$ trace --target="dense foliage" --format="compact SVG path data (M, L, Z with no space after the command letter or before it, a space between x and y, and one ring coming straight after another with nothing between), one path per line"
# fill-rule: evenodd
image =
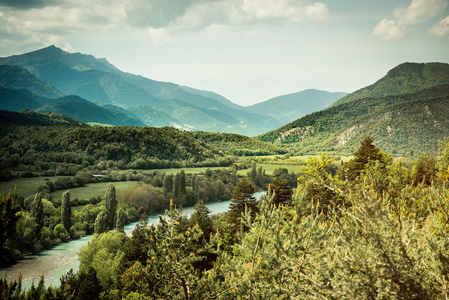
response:
M60 287L52 288L34 287L22 294L24 299L32 299L32 295L45 294L55 298L79 297L91 290L92 297L106 299L296 299L444 299L448 296L447 281L449 274L448 220L449 200L447 167L449 148L448 140L440 142L440 156L435 160L424 154L409 169L400 161L394 162L366 136L354 157L346 166L352 175L342 180L338 174L332 175L333 160L325 155L309 159L298 181L298 187L290 205L274 205L276 192L270 188L265 196L256 204L257 213L248 206L240 210L240 229L229 238L229 230L233 226L222 218L216 220L212 231L207 211L200 202L196 207L196 215L189 220L171 201L166 217L161 217L159 226L145 227L144 223L127 239L119 231L97 235L81 252L82 262L80 272L63 277ZM251 182L244 178L235 188L233 193L235 201L249 199L245 193L253 189ZM1 281L2 295L20 298L20 285ZM422 174L431 174L433 181L417 180ZM88 282L98 282L96 291ZM206 238L205 232L213 233Z
M0 129L0 165L5 169L20 168L24 169L52 171L59 167L67 169L74 168L74 174L79 170L90 166L100 170L115 167L119 169L131 168L136 169L150 169L193 166L228 166L231 162L216 151L197 141L187 133L171 128L107 127L30 127L3 126Z
M213 149L220 151L227 155L244 156L258 156L265 155L282 154L287 153L283 150L270 144L261 142L242 135L227 133L217 133L209 132L195 131L190 133L195 139L204 143Z
M10 125L33 126L87 126L82 123L68 117L64 115L53 113L38 113L33 111L27 110L17 112L2 110L0 110L0 125Z

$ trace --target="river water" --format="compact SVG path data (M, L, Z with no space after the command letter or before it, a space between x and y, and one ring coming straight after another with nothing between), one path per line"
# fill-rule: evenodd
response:
M37 254L28 256L21 260L17 263L7 268L0 269L0 277L3 278L6 276L8 280L14 280L18 278L20 273L23 275L22 284L23 288L29 288L32 284L33 280L36 285L43 273L46 285L59 286L61 277L71 269L75 272L79 269L78 251L83 246L87 245L88 241L93 237L90 235L73 241L56 246L48 250L43 251ZM210 209L212 214L222 213L228 211L230 200L204 204ZM160 214L154 214L149 217L148 224L158 224ZM125 233L131 234L138 222L134 222L125 226ZM193 207L187 207L182 210L184 215L191 215L194 211ZM259 199L263 193L259 192L254 194L255 199Z

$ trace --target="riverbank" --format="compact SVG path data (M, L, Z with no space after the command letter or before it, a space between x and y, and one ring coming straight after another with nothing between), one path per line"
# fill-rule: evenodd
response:
M9 280L17 280L21 272L23 274L22 285L25 289L31 287L33 280L37 284L42 274L44 274L45 284L54 286L59 285L61 276L68 272L71 268L75 272L79 270L78 252L80 248L86 245L93 235L89 235L80 239L74 240L54 247L48 250L43 251L37 254L28 256L20 260L15 264L6 268L0 269L0 274L1 278L5 277ZM225 201L209 203L204 204L211 210L211 214L216 214L228 211L230 199ZM161 213L150 215L147 221L149 225L158 223ZM125 226L125 233L131 234L138 222L134 222ZM194 211L194 207L186 207L182 209L184 215L191 215ZM264 192L258 192L253 195L259 199Z

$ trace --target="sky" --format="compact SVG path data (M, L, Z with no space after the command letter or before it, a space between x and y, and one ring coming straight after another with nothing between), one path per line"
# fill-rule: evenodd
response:
M404 62L449 62L449 0L324 0L320 1L304 0L42 0L0 0L0 57L25 53L53 45L69 52L78 52L104 58L123 71L141 75L154 80L172 82L194 88L216 92L241 105L247 106L278 96L309 89L350 93L373 83L382 77L391 69Z

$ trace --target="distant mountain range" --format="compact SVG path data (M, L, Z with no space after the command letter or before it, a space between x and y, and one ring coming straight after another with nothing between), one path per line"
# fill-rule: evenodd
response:
M406 156L418 155L425 152L436 155L438 150L438 141L449 136L449 64L441 63L404 63L389 71L386 76L370 86L363 88L340 99L328 108L305 116L279 128L256 137L257 139L286 147L298 149L303 152L327 152L352 153L358 148L360 140L367 135L371 135L378 146L386 152Z
M138 126L171 126L185 130L196 130L237 133L252 136L275 129L294 119L325 108L346 94L311 90L272 99L250 107L239 106L222 96L212 92L199 90L167 82L161 82L121 71L104 59L98 59L92 56L79 53L68 53L53 46L28 53L0 58L0 109L13 110L29 109L41 112L53 112L63 114L85 123Z

